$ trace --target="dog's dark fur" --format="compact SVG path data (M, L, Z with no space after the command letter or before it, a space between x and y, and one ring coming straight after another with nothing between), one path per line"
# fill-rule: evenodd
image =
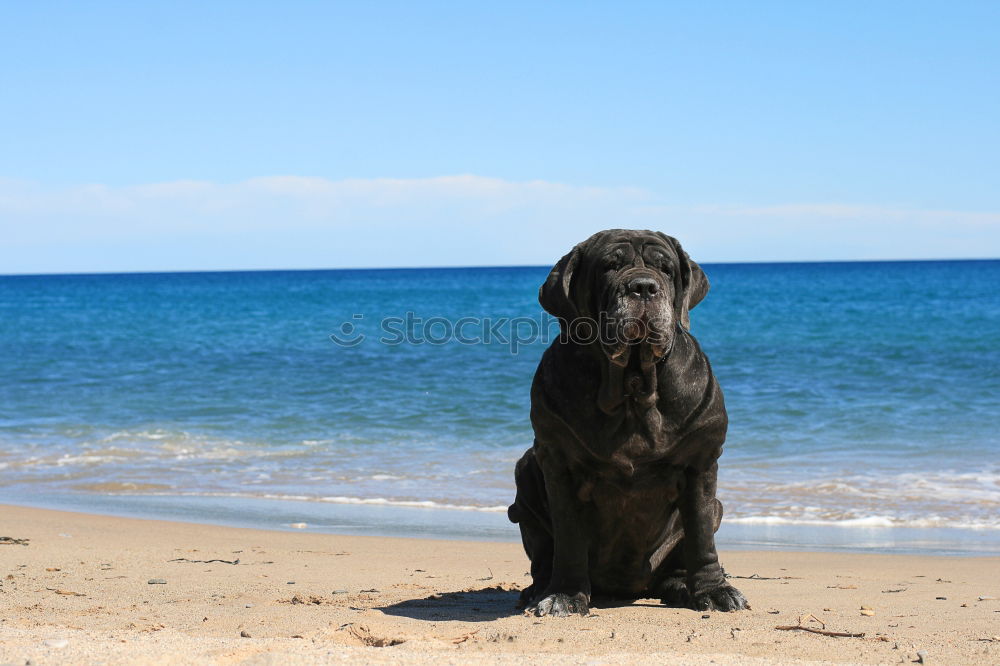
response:
M728 423L723 397L707 358L689 332L688 311L704 298L710 286L703 272L672 237L651 231L607 230L584 241L558 262L540 289L539 300L546 311L560 318L563 335L548 348L538 366L532 388L531 418L536 441L515 466L516 498L507 515L519 526L534 582L521 593L521 603L539 615L587 614L592 594L620 599L659 598L667 605L728 611L749 607L742 594L726 582L713 541L723 513L716 495L717 459L721 454Z

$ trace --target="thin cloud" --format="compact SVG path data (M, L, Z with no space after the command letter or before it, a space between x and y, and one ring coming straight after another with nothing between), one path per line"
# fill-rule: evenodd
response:
M915 221L936 223L941 222L976 225L1000 225L1000 213L951 210L926 210L867 205L805 203L753 207L743 206L693 206L692 211L713 215L737 217L747 217L825 219L841 220L854 219L911 222Z
M680 238L692 256L701 261L785 261L888 258L989 257L1000 256L1000 213L909 209L900 207L830 203L795 203L760 206L717 205L671 206L654 193L637 188L584 187L539 180L519 182L473 175L456 175L428 178L329 179L291 175L261 177L233 183L188 180L117 187L99 184L59 187L21 181L0 181L0 272L40 272L455 265L549 264L590 233L608 227L654 228Z

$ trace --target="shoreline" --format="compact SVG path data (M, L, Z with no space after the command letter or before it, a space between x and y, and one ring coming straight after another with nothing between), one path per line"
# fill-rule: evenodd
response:
M517 663L529 658L597 659L599 663L639 663L654 658L695 663L893 663L916 660L918 650L937 663L989 663L999 660L1000 558L816 552L721 550L723 564L754 609L730 614L667 608L652 599L623 604L598 602L589 617L537 618L524 616L514 609L518 589L527 584L527 560L518 543L340 535L238 528L0 505L0 535L27 540L27 545L0 544L0 601L6 610L0 623L0 662L73 663L277 663L294 658L298 663L374 662L379 663ZM832 637L778 626L819 626L813 614L832 632L863 633L864 637Z
M44 502L34 502L0 492L0 505L63 511L74 511L103 516L193 523L218 526L354 536L395 537L480 541L521 544L519 530L506 518L506 512L459 510L447 507L413 506L363 501L344 503L292 498L216 495L114 494L49 493ZM953 527L917 527L894 525L825 524L734 520L724 519L716 538L720 548L732 550L780 550L814 552L841 552L972 557L1000 555L1000 530Z

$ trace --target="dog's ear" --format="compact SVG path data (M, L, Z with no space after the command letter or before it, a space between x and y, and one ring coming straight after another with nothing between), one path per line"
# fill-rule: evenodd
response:
M573 275L579 264L581 249L581 245L577 245L570 252L560 259L550 272L546 280L539 288L539 302L544 310L568 323L578 317L578 310L573 301L570 290Z
M674 308L682 325L686 330L690 330L690 324L689 311L702 301L709 291L710 285L706 275L698 264L693 261L675 238L659 233L659 235L673 247L679 260L679 275L674 276L675 296Z

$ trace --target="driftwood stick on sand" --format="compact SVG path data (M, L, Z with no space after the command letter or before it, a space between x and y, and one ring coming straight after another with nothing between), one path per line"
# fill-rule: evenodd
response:
M798 630L833 637L843 637L862 638L866 635L863 633L857 633L839 632L831 631L798 625L789 625L785 626L776 626L775 629L785 631Z
M170 562L176 562L199 563L220 563L232 565L237 565L241 562L238 558L234 560L215 559L201 560L196 560L185 558L176 558L167 561Z
M786 631L799 630L826 636L835 637L843 637L862 638L866 635L862 633L834 632L826 630L826 623L813 614L809 613L799 617L798 625L792 625L776 626L775 629ZM804 626L809 620L819 624L820 628Z

